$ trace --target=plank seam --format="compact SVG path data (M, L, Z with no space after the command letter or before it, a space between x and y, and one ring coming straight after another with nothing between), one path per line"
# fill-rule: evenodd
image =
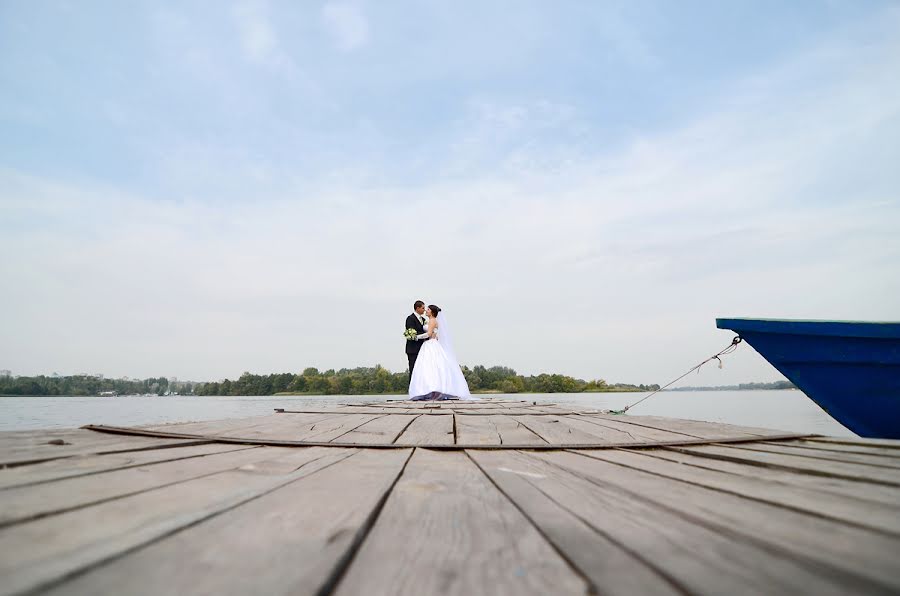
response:
M405 472L407 465L418 448L414 446L407 446L410 452L390 486L384 492L382 496L372 509L364 522L357 531L353 539L344 553L336 562L330 574L316 592L316 596L328 596L335 591L349 569L377 521L389 497Z
M345 456L330 463L308 474L285 481L221 509L209 512L194 519L189 520L183 525L168 530L141 543L132 545L121 550L86 564L82 567L65 572L54 578L45 581L29 589L24 593L31 594L38 594L61 585L65 582L108 564L122 557L147 547L176 534L233 510L245 504L263 497L292 483L309 477L355 455L359 451L354 451ZM323 455L300 465L291 473L295 474L304 467L318 461L327 455Z
M723 454L695 451L683 448L697 445L663 445L659 448L697 456L756 466L790 471L795 473L860 482L870 483L894 487L900 486L900 483L865 477L834 473L819 469L802 468L758 460L747 457L732 456ZM714 444L710 443L707 445L728 447L728 445L721 441Z
M381 415L377 415L373 418L371 418L362 422L356 426L351 428L345 432L338 436L334 437L328 442L331 443L340 438L373 421L378 420L388 415L389 414L383 414Z
M755 437L739 437L731 439L699 439L630 443L582 443L493 445L471 444L434 444L417 446L441 450L478 449L509 449L532 450L573 449L606 449L624 447L639 449L678 446L720 445L760 441ZM203 438L205 443L226 443L256 445L297 447L306 447L310 446L323 447L386 449L408 448L411 446L386 443L345 443L339 444L320 441L302 441L246 438L222 436L203 436L174 433L158 433L134 428L90 425L83 428L98 432L134 436L150 436L162 438L184 439ZM770 440L787 439L803 439L816 435L800 434L787 434L766 437ZM543 440L545 439L521 422L517 422Z
M845 459L840 459L835 456L831 457L815 455L803 453L784 453L776 451L771 451L763 449L754 449L750 446L745 446L737 447L729 446L732 448L750 450L763 453L770 453L789 456L787 457L800 457L810 459L858 465L870 466L879 468L896 470L900 468L898 465L887 465L875 463L871 463ZM772 441L764 443L773 446L783 446L777 442ZM783 445L790 449L801 449L802 447ZM833 451L825 453L841 453L850 454L846 452ZM852 455L860 455L857 452Z
M647 428L654 430L669 432L677 434L700 439L704 439L704 437L681 431L664 428L659 427L644 423L640 423L633 421L622 419L621 420L617 418L612 420L604 416L600 416L600 419L621 422L625 424ZM589 415L578 414L584 418L588 418L591 416ZM743 433L748 435L753 433Z
M705 490L709 490L738 497L745 500L762 503L772 506L832 522L836 522L856 528L874 532L894 538L900 537L900 532L896 532L875 526L867 525L844 518L826 514L822 512L805 509L799 506L792 505L778 501L768 500L762 497L750 496L744 493L726 488L713 486L667 474L612 460L604 459L602 457L568 449L564 451L578 455L644 473L661 478L678 482ZM637 454L647 457L655 457L649 454L625 449L617 449L622 452ZM737 475L742 478L751 479L748 477ZM781 486L790 487L787 483ZM670 460L662 460L673 464Z
M686 595L693 594L685 586L663 569L654 564L652 560L645 557L640 553L595 525L578 513L556 499L527 477L521 479L531 486L556 506L567 512L593 531L631 556L651 571L655 573L672 586L676 590ZM568 470L555 465L551 462L539 460L543 463L554 468L562 473L580 477ZM531 454L519 451L525 458L532 459Z
M636 453L674 464L695 468L700 470L716 472L747 479L757 478L752 471L755 466L747 464L747 472L731 471L705 465L703 460L725 461L740 466L745 464L744 460L734 461L717 458L703 458L696 452L689 453L684 450L669 449L647 450L639 450L632 448L615 448L628 453ZM804 487L795 483L779 479L766 478L766 482L772 482L785 487L794 488L799 487L823 493L831 496L857 500L863 505L870 504L887 505L887 503L877 500L871 500L862 496L855 496L840 492L834 492L825 488L819 487L814 488ZM658 454L662 452L675 452L697 458L698 462L689 462L669 459ZM791 470L776 470L776 471L790 474Z
M550 442L545 438L537 432L522 421L516 420L517 424L522 426L531 432L549 446Z
M814 436L807 440L829 444L830 443L859 446L869 446L900 450L900 440L894 441L890 443L878 442L865 442L865 439L860 440L837 438L839 437L832 437Z
M395 436L391 442L392 445L395 445L397 440L401 437L412 424L416 420L424 414L419 414L414 417L410 419L397 436Z
M44 479L5 486L0 487L0 491L40 485L53 482L78 478L138 467L148 466L207 456L259 448L259 446L244 446L222 451L202 454L190 455L186 456L141 463L123 465L118 467L109 468L101 470L87 471L83 473Z
M190 439L199 439L188 443L167 444L121 449L93 451L88 451L63 455L58 455L30 460L9 462L0 464L0 469L12 468L35 464L87 455L110 455L124 453L193 446L199 446L217 442L217 441L200 436L194 435L187 435L175 437L169 437L153 434L133 433L137 436L153 436L161 438ZM114 434L131 434L129 433L111 433Z
M867 589L893 590L894 588L870 577L859 575L836 566L832 563L788 549L776 542L771 542L742 531L724 523L714 522L704 517L673 508L663 502L655 500L642 493L614 484L602 484L596 479L579 471L541 459L545 462L596 486L600 486L634 499L652 507L663 510L674 516L686 521L703 527L725 538L742 540L763 551L780 553L780 557L792 560L816 573L820 573L833 578L844 578L867 584Z
M830 449L816 445L798 445L785 441L781 442L771 441L760 441L761 444L774 445L798 449L809 449L828 453L841 454L863 455L875 457L884 457L896 460L900 460L900 453L895 454L868 452L870 451L861 451L849 449Z
M67 513L113 501L155 491L161 489L235 470L241 466L205 473L149 487L139 490L119 494L54 510L31 514L23 517L0 521L0 529L6 528L20 524ZM248 449L261 449L261 447L252 447ZM221 453L233 453L232 451Z
M467 457L485 477L492 486L510 502L515 509L526 519L538 534L547 544L567 565L573 572L583 580L588 587L588 594L593 596L600 593L597 587L587 574L581 570L575 562L557 545L522 507L508 494L503 489L484 469L471 455L468 450L463 451Z

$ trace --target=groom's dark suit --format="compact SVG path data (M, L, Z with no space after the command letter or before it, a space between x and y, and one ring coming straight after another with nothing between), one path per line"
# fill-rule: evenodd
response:
M420 349L423 342L428 340L406 340L406 352L409 362L409 375L411 381L411 375ZM411 328L416 330L419 335L426 332L417 314L410 314L407 318L405 324L404 331Z

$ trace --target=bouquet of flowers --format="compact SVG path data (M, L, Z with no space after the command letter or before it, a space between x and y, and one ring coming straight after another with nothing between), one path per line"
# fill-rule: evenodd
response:
M408 328L403 334L406 339L410 341L415 341L418 335L418 333L415 329L411 328Z

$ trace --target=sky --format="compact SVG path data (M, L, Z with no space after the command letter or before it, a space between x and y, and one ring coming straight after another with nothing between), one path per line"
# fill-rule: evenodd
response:
M381 365L405 371L403 322L416 298L442 306L451 324L462 364L507 365L524 374L551 372L612 382L665 383L730 343L733 333L715 328L717 316L900 321L900 2L857 0L741 1L318 1L63 2L0 2L0 367L17 375L96 373L119 376L213 380L242 374ZM717 367L708 367L680 384L707 386L783 378L747 345Z

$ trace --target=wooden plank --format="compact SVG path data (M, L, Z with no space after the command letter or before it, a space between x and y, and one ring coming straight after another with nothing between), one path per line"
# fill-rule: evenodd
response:
M277 441L310 441L327 442L385 414L346 414L336 411L319 414L275 414L262 421L256 421L252 424L241 424L239 420L232 420L226 425L213 424L206 426L199 425L190 429L191 433L204 432L203 436L211 439L220 438L270 439ZM154 430L176 433L175 425L168 425Z
M416 418L394 442L398 445L437 445L454 443L453 424L453 415L445 415L424 415Z
M387 414L372 420L333 440L332 443L347 443L366 444L393 443L396 439L416 418L402 415Z
M583 579L573 571L524 517L462 452L437 452L418 448L387 501L378 519L337 588L337 595L358 594L455 594L466 595L483 593L516 595L535 594L585 594L587 587Z
M411 450L379 451L364 450L312 475L306 476L265 495L109 563L67 582L48 592L68 595L123 594L143 595L176 594L310 594L325 593L351 550L363 537L407 460Z
M327 441L348 431L350 427L342 427L343 423L352 426L384 415L382 414L353 414L341 415L333 413L331 414L288 416L275 416L273 421L267 424L249 429L235 430L224 434L224 436L235 437L283 440L296 440L307 436L316 437L324 437L320 440Z
M798 487L860 500L860 502L873 502L882 505L896 506L900 501L900 488L807 474L798 474L791 470L750 465L742 461L737 462L705 457L698 454L691 454L666 448L666 449L643 450L639 452L678 463L683 467L689 466L705 470L720 471L736 475L773 481L793 487Z
M900 449L900 440L890 439L858 438L860 439L850 438L828 437L817 437L809 439L817 442L850 445L873 446L895 449Z
M0 594L42 591L72 575L231 509L314 472L349 455L352 451L333 448L291 449L285 456L283 450L271 448L259 449L260 459L254 464L120 499L6 528L0 530L0 575L5 579L0 586Z
M0 489L36 484L73 477L90 475L114 470L140 466L211 454L253 448L248 446L209 443L204 445L106 455L83 455L49 461L31 465L0 469Z
M281 433L273 433L272 438L295 440L332 441L343 435L348 433L365 424L384 415L385 414L350 414L331 417L314 423L306 429Z
M886 457L882 455L874 455L863 453L857 453L849 451L831 451L804 447L797 445L784 444L777 442L747 443L744 448L773 453L780 453L788 455L798 455L811 458L820 459L827 462L836 461L890 468L900 469L900 454L896 457Z
M654 451L594 450L579 453L604 461L650 473L677 481L712 489L778 506L818 515L879 532L890 532L900 537L900 500L894 505L879 504L808 488L786 484L753 476L751 466L746 475L742 475L687 466L668 459L654 457Z
M546 441L518 421L516 416L504 415L492 415L490 416L457 416L457 443L463 445L506 445L510 444L522 446L533 445L547 445Z
M139 428L198 435L212 435L225 433L234 429L254 427L261 424L274 422L278 417L274 414L258 416L201 421L145 425Z
M811 438L809 439L773 442L765 442L765 444L775 444L787 447L801 447L809 449L813 449L824 452L841 453L852 453L873 455L883 457L890 458L896 461L900 461L900 450L896 450L891 448L855 444L851 445L839 443L823 443L817 440Z
M591 593L613 596L684 594L664 576L645 563L640 556L598 531L547 495L531 482L531 478L540 473L523 469L520 464L521 454L510 451L470 450L466 452L504 493L530 520L571 564L591 582Z
M0 450L0 468L34 463L79 455L138 451L148 449L160 449L203 444L208 441L189 439L174 439L139 437L126 437L104 434L81 429L62 431L43 431L22 433L18 432L7 433L3 440L4 445Z
M510 481L503 476L518 476L517 481L526 481L549 499L582 521L611 542L642 560L645 565L664 577L685 594L834 594L859 593L861 587L871 590L871 582L859 582L820 565L811 567L755 542L741 539L731 533L724 533L642 498L633 498L616 487L600 482L594 482L539 457L543 452L505 452L515 461L489 471L500 487L509 487ZM628 574L631 568L626 566L617 571L622 574ZM543 522L549 533L552 518ZM533 520L541 527L543 518L536 516Z
M517 416L503 415L496 415L489 418L500 436L501 445L518 445L522 446L531 445L539 446L548 444L545 439L521 423Z
M610 443L633 442L681 441L692 437L687 435L652 428L626 424L613 420L599 420L593 417L585 416L567 416L562 418L566 423L593 432L601 432L605 440Z
M75 509L175 484L259 461L261 450L274 449L272 455L291 453L289 448L270 448L256 447L137 467L131 467L107 472L100 475L80 476L38 485L32 485L0 491L0 527L32 519Z
M596 427L596 432L591 428L577 428L564 422L564 418L553 416L533 416L529 415L515 417L518 422L552 445L607 443L611 442L603 438L603 431L601 427Z
M745 448L741 445L699 445L701 446L671 447L683 452L710 457L717 457L762 466L774 466L786 469L824 476L829 476L865 482L881 483L893 486L900 486L900 470L833 461L824 462L820 460L799 455L789 455Z
M319 414L295 414L291 415L277 414L255 419L235 419L210 423L193 423L189 426L185 425L184 432L201 435L211 438L219 437L282 440L312 440L326 442L349 431L354 427L386 414L346 414L336 411ZM182 432L176 429L183 425L167 425L156 430L164 432Z
M869 581L885 590L900 590L900 574L898 570L896 553L900 550L900 538L841 523L735 495L665 478L646 472L609 463L595 458L572 452L540 452L533 456L589 479L596 484L614 487L627 499L640 500L675 511L688 520L711 528L721 533L734 535L765 545L774 552L819 566L832 568L863 585Z
M457 440L458 444L473 445L501 445L501 437L496 427L492 421L492 417L484 416L456 416Z
M738 426L727 424L703 421L638 415L593 415L593 417L616 421L627 424L668 431L700 438L718 438L759 437L784 434L783 431Z

